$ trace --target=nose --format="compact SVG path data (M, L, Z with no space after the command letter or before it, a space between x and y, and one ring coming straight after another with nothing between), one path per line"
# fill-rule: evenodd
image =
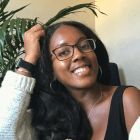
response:
M74 49L72 60L75 61L82 59L85 57L85 54L76 47Z

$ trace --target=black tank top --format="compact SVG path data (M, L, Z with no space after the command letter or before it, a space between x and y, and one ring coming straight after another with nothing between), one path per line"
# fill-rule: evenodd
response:
M123 96L124 90L128 87L124 86L121 86L117 88L112 98L110 109L108 121L108 124L105 136L105 139L103 140L128 140L128 135L126 126L125 121L123 105Z

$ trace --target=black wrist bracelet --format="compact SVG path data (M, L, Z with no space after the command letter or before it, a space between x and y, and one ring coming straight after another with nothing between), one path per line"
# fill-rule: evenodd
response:
M34 66L33 64L26 61L21 58L20 58L16 64L15 68L17 69L21 67L27 69L32 75L33 73L35 68L35 64Z

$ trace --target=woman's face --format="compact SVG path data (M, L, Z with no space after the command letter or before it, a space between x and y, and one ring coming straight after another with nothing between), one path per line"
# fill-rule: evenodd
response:
M54 75L58 81L64 85L68 90L76 90L80 89L91 88L96 81L98 73L98 65L97 58L94 52L95 51L93 51L86 53L81 52L79 49L75 48L74 49L74 53L72 57L66 60L60 61L57 59L55 55L52 55L52 59L53 69ZM86 36L80 31L76 28L71 26L66 25L62 25L55 31L50 41L50 51L54 50L54 49L59 47L63 45L64 44L70 45L74 45L86 38Z

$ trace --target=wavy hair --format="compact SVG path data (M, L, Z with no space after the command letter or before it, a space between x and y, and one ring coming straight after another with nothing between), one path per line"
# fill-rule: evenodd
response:
M50 88L50 84L53 80L53 75L52 62L50 57L49 48L50 40L53 34L61 25L65 25L72 26L78 29L85 34L87 38L93 38L96 42L96 48L95 53L97 57L99 65L102 67L102 77L98 76L98 81L102 83L107 84L109 80L109 75L108 68L109 60L107 52L102 42L94 32L89 28L83 24L79 22L73 21L64 21L52 25L47 28L45 37L41 39L40 43L41 45L41 56L38 61L36 67L34 75L36 79L36 83L34 93L31 98L31 102L30 106L32 109L32 125L35 129L37 134L37 138L40 140L64 140L68 138L74 140L90 140L92 135L92 129L88 119L85 112L79 103L72 97L64 86L58 81L56 87L55 91Z

